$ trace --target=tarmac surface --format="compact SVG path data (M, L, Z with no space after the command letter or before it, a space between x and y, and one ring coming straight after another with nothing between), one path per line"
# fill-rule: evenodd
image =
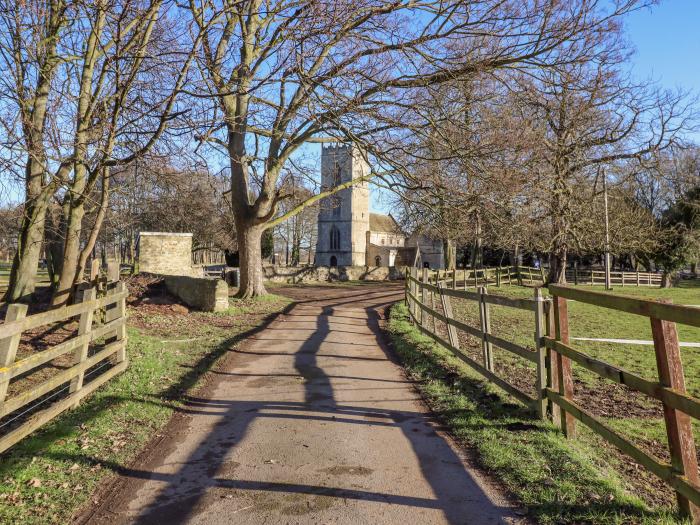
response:
M240 346L232 350L221 366L210 372L210 383L195 397L187 397L185 409L166 428L165 437L155 441L137 463L122 470L112 492L101 497L107 500L81 523L302 524L488 524L521 522L508 498L440 428L401 369L392 358L381 328L388 305L402 298L403 287L395 285L286 287L280 292L293 297L297 303Z

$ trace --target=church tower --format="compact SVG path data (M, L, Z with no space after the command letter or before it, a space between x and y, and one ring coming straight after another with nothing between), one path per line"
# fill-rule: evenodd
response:
M321 200L318 218L318 231L316 257L316 266L357 266L366 264L367 236L369 229L369 187L366 181L351 186ZM369 174L370 169L369 165L354 145L339 144L322 147L321 168L321 176L322 192L356 178Z

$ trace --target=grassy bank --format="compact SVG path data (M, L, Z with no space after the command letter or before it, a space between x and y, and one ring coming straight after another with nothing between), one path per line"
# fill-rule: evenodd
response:
M409 323L406 306L398 304L392 308L389 329L396 353L411 376L415 378L429 405L449 428L457 439L475 450L483 467L494 474L529 510L532 516L541 523L652 524L678 523L678 518L671 507L649 508L642 499L625 490L627 484L617 473L616 465L600 456L600 443L584 429L576 442L568 442L552 425L533 419L531 414L500 391L484 381L459 360L425 336Z
M219 314L191 313L177 314L166 305L149 305L129 310L130 322L128 350L130 365L127 370L83 402L79 408L64 415L0 456L0 523L27 524L67 523L76 510L90 502L94 489L119 466L126 466L163 427L178 408L183 394L197 388L203 374L213 366L226 352L259 326L271 315L282 310L289 303L285 298L273 297L262 301L232 301L229 311Z
M661 404L624 386L612 383L574 364L575 400L589 412L620 432L639 447L665 461L670 461ZM654 347L650 345L596 341L582 341L575 338L604 338L651 341L652 337L650 322L646 317L624 313L569 300L569 316L572 345L592 356L640 375L651 381L658 380ZM667 485L626 458L613 447L599 440L599 449L606 462L614 465L630 488L650 505L672 507L675 503L675 494ZM533 349L533 313L497 306L491 306L492 331L498 336ZM534 395L535 370L534 364L497 347L494 351L497 373L522 390ZM616 287L612 293L651 299L670 299L676 304L700 304L700 284L696 281L684 281L680 287L669 289L626 287ZM692 396L700 397L700 347L684 346L681 350L687 389ZM455 317L473 326L479 326L478 308L473 301L458 300L453 302ZM481 340L461 332L460 340L462 351L481 362ZM491 287L489 293L493 294L524 298L533 296L533 289L513 286L506 286L499 288ZM700 342L700 328L678 325L680 341L691 343ZM700 422L695 421L696 442L700 443ZM592 287L596 291L603 292L603 287Z

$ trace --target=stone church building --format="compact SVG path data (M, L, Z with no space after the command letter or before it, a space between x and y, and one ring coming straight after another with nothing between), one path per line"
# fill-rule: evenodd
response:
M369 212L370 193L368 181L350 186L320 201L318 220L318 230L315 265L320 266L402 266L413 265L418 251L420 266L427 265L432 268L444 268L443 241L416 234L406 235L392 216ZM356 147L349 145L331 145L322 147L321 172L322 191L370 173L370 166Z

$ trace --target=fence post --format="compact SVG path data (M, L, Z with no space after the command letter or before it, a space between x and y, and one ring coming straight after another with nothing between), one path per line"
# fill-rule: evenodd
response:
M118 262L113 260L107 261L107 282L112 283L116 282L120 280L120 267Z
M451 305L451 301L449 296L443 293L443 289L440 285L439 287L441 303L445 317L448 319L453 319L453 313ZM451 323L446 323L449 341L451 346L455 348L455 349L459 349L459 344L458 335L456 327L450 324Z
M593 286L594 284L594 273L592 268L591 267L590 274L590 285Z
M89 281L95 284L99 276L100 270L100 266L101 264L99 258L93 258L91 262Z
M636 286L639 287L640 285L640 273L637 269L636 274Z
M574 264L574 284L577 285L578 285L578 267L576 261Z
M537 409L539 417L544 420L547 414L547 398L545 392L547 385L546 352L542 339L544 334L544 300L541 289L538 287L534 289L535 311L535 332L534 337L537 356L537 372L536 387Z
M126 326L126 319L124 319L124 323L116 329L116 340L121 342L120 347L116 354L116 363L120 363L127 360L126 347L127 343ZM117 319L126 317L126 296L125 296L118 300L115 310L115 315ZM126 292L126 286L124 282L120 281L116 285L114 293L118 294Z
M545 276L544 269L541 262L540 263L540 270L541 278L543 285L546 281Z
M487 334L490 334L490 314L489 303L484 302L484 295L488 295L488 291L486 287L481 287L477 289L480 295L479 300L480 324L482 333L482 350L484 361L484 367L493 372L494 367L492 345L487 339Z
M436 307L435 302L435 294L433 291L429 291L430 301L430 307L434 312ZM436 319L435 316L431 314L430 317L432 322L433 334L437 335ZM439 287L440 286L439 282L436 277L435 287Z
M453 269L452 278L452 289L455 290L457 289L457 268Z
M411 314L411 323L413 323L416 316L416 306L413 299L414 298L408 297L408 304L409 310ZM417 297L417 293L416 289L418 287L414 281L410 280L408 286L409 292L413 297ZM417 279L418 272L416 267L412 267L409 272L410 276L415 279Z
M559 392L559 377L556 357L550 348L546 348L546 363L548 368L547 373L547 386L555 391ZM555 333L554 313L552 300L548 300L545 304L545 333L548 338L553 338ZM559 405L548 400L548 405L552 421L555 426L561 428L561 415Z
M496 286L500 288L501 284L500 268L498 266L496 269Z
M572 375L571 362L569 358L555 352L557 364L557 370L559 385L559 392L566 400L573 401L573 380ZM555 336L556 340L568 345L569 341L568 312L567 299L558 296L554 296L555 328ZM566 437L572 439L575 435L575 420L572 415L561 409L561 425Z
M692 484L700 485L700 480L694 440L690 416L663 403L663 408L666 430L671 456L671 466L675 472L686 477ZM650 317L659 379L661 385L674 390L684 395L686 390L677 331L675 323ZM677 499L682 514L691 518L692 523L700 523L700 508L678 492Z
M86 360L90 343L88 335L92 328L94 308L90 307L80 315L78 332L78 336L85 335L86 339L84 343L79 346L75 349L73 363L74 365L82 363ZM82 388L84 379L84 370L81 370L71 381L69 391L70 394L76 393ZM96 300L96 289L93 287L83 291L81 302L84 303ZM73 408L78 406L78 400L73 404Z
M408 297L410 282L409 275L410 271L409 267L406 267L404 273L404 277L405 281L404 286L404 302L406 306L409 310L410 312L410 308L409 297Z
M427 305L426 296L427 291L424 286L427 284L429 277L427 268L423 268L423 272L422 281L420 289L420 301L421 305ZM420 312L420 325L426 329L427 323L427 316L423 308L419 308Z
M7 368L14 363L21 338L22 332L18 333L0 340L0 368ZM25 318L27 310L27 305L23 304L10 304L7 309L5 321L7 323ZM9 375L0 378L0 408L4 403L10 380Z

